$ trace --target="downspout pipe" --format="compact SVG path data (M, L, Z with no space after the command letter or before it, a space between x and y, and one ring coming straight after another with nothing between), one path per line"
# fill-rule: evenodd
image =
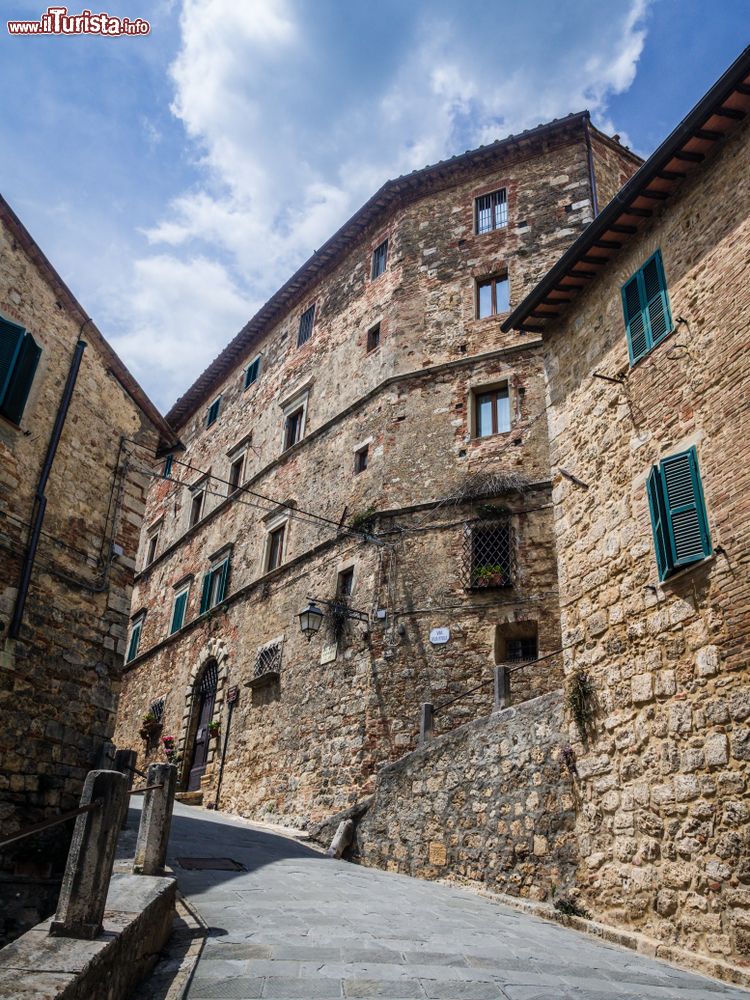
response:
M587 154L587 160L593 215L594 219L599 213L596 181L590 132L590 117L587 111L584 120L584 132Z
M35 497L35 511L29 541L22 568L17 595L9 631L10 638L18 638L22 622L28 591L47 503L45 491L65 423L76 382L83 354L87 344L79 338L73 356L37 486Z

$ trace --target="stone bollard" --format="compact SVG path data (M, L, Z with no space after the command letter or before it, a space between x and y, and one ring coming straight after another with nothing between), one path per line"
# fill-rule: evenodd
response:
M420 713L420 729L419 742L424 743L432 739L433 733L434 710L432 703L422 703Z
M145 793L137 839L133 870L135 874L158 875L163 873L165 863L175 796L177 770L175 766L167 763L153 763L147 768L147 785L162 785Z
M493 711L499 711L509 707L511 699L510 690L510 676L506 666L496 666L494 673L494 707Z
M102 920L114 862L116 845L124 812L127 807L127 780L117 771L98 770L89 772L86 778L80 804L85 807L99 800L101 804L98 808L77 817L55 916L51 923L49 935L64 937L94 939L102 931Z
M114 763L116 750L115 745L110 741L104 741L99 747L96 754L94 770L118 770Z
M115 753L114 764L114 769L123 774L128 782L128 791L132 788L137 757L137 751L130 749L117 749ZM122 825L123 830L127 826L128 810L126 807L124 814Z
M338 826L330 847L327 852L328 857L339 859L353 839L354 831L354 823L352 819L348 819L342 821Z

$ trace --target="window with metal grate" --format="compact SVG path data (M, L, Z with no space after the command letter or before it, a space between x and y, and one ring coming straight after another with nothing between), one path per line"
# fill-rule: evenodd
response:
M387 264L388 244L387 238L373 251L372 264L372 279L376 279L385 272Z
M260 648L257 653L254 669L254 677L257 678L267 674L276 674L280 673L282 654L282 644L278 642Z
M149 708L149 714L153 716L156 722L161 723L163 719L165 704L165 697L162 697L152 702Z
M472 589L513 586L514 573L514 552L512 528L510 518L504 517L496 520L469 523L465 526L463 547L464 583L466 588Z
M497 229L506 228L508 221L507 191L503 188L475 199L475 228L476 234L483 234Z
M307 342L312 335L313 331L315 316L315 303L301 314L299 324L297 345L300 346Z

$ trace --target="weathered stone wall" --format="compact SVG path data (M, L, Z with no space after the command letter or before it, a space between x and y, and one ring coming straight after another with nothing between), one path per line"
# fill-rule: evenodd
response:
M576 824L581 856L579 878L591 910L600 917L696 952L743 962L750 958L750 788L750 677L750 588L747 581L750 546L750 421L747 400L750 393L748 247L750 243L750 131L746 123L682 187L589 287L546 342L550 438L564 643L577 645L568 652L567 669L585 668L593 680L600 704L598 735L589 747L577 744L584 802ZM691 445L696 445L715 556L663 583L658 581L645 485L652 464ZM676 330L633 368L629 368L620 287L657 248L661 249ZM593 371L626 378L622 386L592 378ZM586 484L579 487L554 472L562 466Z
M219 420L206 429L206 411L216 393L179 430L187 450L176 453L171 481L155 481L149 499L132 611L146 610L138 657L127 669L116 742L141 749L141 761L160 756L158 737L144 746L137 732L152 701L166 698L162 735L174 735L185 779L192 757L197 684L210 657L218 661L219 679L213 719L223 728L212 744L202 787L213 801L228 715L225 691L240 684L241 696L232 718L220 795L221 808L303 824L344 808L370 787L376 768L416 744L420 702L445 700L485 680L490 684L439 717L445 730L490 710L497 627L536 624L541 654L560 647L548 471L544 391L538 341L500 332L501 317L475 319L475 278L508 271L512 301L517 301L591 218L585 140L580 132L536 151L511 154L494 166L469 169L425 195L416 194L364 233L345 258L270 328L224 382ZM500 502L511 510L517 569L512 588L467 590L464 574L465 532L483 502ZM334 661L321 664L321 638L308 643L300 636L297 615L310 597L332 598L339 569L354 566L353 607L372 615L370 642L356 624ZM512 416L510 432L479 440L471 433L473 390L508 382ZM230 543L232 559L226 607L199 617L202 578L213 556ZM509 191L508 227L479 237L472 232L474 195L503 186ZM279 683L261 691L243 687L253 676L258 648L276 638L284 640ZM302 390L308 394L304 439L282 454L283 406ZM268 573L264 561L269 523L286 505L294 509L287 526L283 567ZM549 690L560 681L561 665L552 663L536 676L517 677L518 698ZM228 471L236 447L248 437L245 492L227 498ZM371 508L379 514L373 524L380 546L338 529ZM192 579L184 629L169 638L175 588ZM203 520L188 530L192 486L210 470ZM297 348L298 315L314 301L317 317L311 341ZM388 271L376 281L370 279L371 251L388 235ZM258 352L262 358L260 379L245 391L241 372ZM450 626L452 638L442 647L429 642L431 627ZM381 323L381 347L366 354L366 330ZM368 443L368 469L354 475L354 451ZM159 530L156 559L145 568L149 533Z
M135 464L152 463L158 439L156 430L113 374L98 347L98 336L90 336L46 490L47 507L19 639L0 639L0 833L10 833L48 815L76 807L84 778L103 742L112 737L116 699L128 622L133 575L148 478L135 472ZM0 225L0 313L28 329L43 350L20 427L0 417L0 620L7 637L33 514L35 491L81 325L37 263L9 228ZM0 866L11 871L16 864L43 877L66 858L66 828L13 847L0 859ZM110 557L112 544L120 545L123 555L114 561Z
M349 856L361 863L424 878L457 877L483 883L492 890L535 899L548 899L554 894L563 895L575 882L577 855L575 832L575 792L570 774L560 759L561 737L564 727L562 697L558 690L522 704L474 721L449 734L439 737L382 769L376 779L372 801L363 818L358 821Z

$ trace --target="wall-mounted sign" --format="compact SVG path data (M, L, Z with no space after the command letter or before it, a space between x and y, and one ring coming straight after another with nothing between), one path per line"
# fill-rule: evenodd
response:
M235 685L228 688L227 693L227 700L228 704L232 704L238 700L239 696L239 686Z
M337 656L337 643L330 644L324 644L321 651L320 662L323 665L335 661Z
M441 645L447 643L450 638L450 629L447 627L431 628L429 635L429 640L432 645Z

